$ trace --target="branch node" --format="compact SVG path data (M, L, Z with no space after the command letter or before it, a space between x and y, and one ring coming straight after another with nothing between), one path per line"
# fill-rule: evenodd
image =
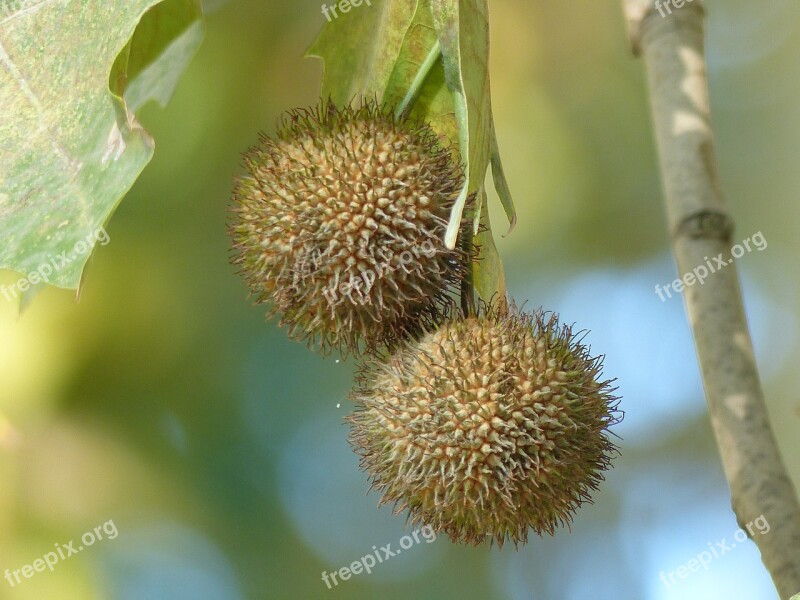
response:
M721 210L707 209L701 209L684 216L675 228L672 239L687 237L693 239L718 239L730 243L734 228L734 221L727 213Z

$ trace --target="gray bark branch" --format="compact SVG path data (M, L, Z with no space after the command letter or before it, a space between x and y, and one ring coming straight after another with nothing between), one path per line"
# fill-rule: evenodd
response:
M684 298L694 338L712 424L732 498L732 506L742 529L762 515L770 525L769 533L752 535L781 598L785 599L800 591L800 504L781 457L769 420L743 308L736 266L732 262L709 275L705 282L685 287ZM663 17L651 0L622 0L635 53L645 61L670 234L680 277L722 253L726 261L731 261L733 221L725 204L717 169L710 116L704 44L704 10L700 0L694 0L678 8L669 3L671 15L662 7Z

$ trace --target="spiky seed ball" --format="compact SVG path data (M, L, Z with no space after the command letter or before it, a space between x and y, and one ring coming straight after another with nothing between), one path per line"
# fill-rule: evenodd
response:
M229 230L235 252L234 264L239 264L257 301L271 303L270 315L282 312L281 324L288 326L290 337L317 342L324 349L358 350L360 340L370 348L389 345L441 320L444 308L466 272L467 259L462 251L446 249L442 240L450 212L464 179L460 168L429 126L411 119L395 119L391 113L369 102L358 108L339 109L329 102L315 109L290 111L281 122L276 138L261 136L260 143L245 155L247 174L236 180Z
M395 513L407 509L412 522L428 524L456 541L477 544L492 537L501 546L507 539L515 544L527 542L528 531L553 533L557 525L570 523L575 510L590 499L617 448L604 435L608 427L620 419L610 382L601 380L601 357L593 358L568 326L560 326L556 315L526 314L511 306L507 312L489 306L476 317L452 320L415 342L410 342L385 361L377 357L367 359L352 397L358 408L348 419L351 423L350 442L361 456L361 464L371 477L373 487L383 492L381 503L395 503Z

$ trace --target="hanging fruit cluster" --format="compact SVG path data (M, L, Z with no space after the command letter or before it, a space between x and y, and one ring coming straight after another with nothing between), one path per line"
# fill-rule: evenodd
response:
M465 183L462 171L430 126L418 120L398 116L374 103L340 108L329 102L312 109L288 112L274 138L264 136L245 156L246 174L236 179L229 228L235 259L257 302L268 303L270 316L279 313L291 336L325 352L334 349L360 357L361 365L353 399L350 440L383 500L408 513L412 522L431 526L456 541L477 544L483 541L525 543L529 530L552 533L558 525L570 522L575 511L597 487L616 450L606 433L620 418L611 382L601 377L601 363L554 314L527 314L502 297L476 305L470 277L477 255L470 237L473 216L468 202L455 250L442 242L454 204Z

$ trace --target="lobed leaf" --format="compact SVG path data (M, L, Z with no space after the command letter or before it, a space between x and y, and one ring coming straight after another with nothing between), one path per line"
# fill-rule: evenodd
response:
M202 33L199 0L168 0L153 13L147 13L159 0L19 0L0 11L0 161L0 227L5 235L0 251L0 266L29 276L50 263L52 271L44 281L60 287L77 288L99 231L152 156L153 141L137 122L132 110L152 97L164 103L198 44ZM140 35L133 35L140 21L144 25Z

